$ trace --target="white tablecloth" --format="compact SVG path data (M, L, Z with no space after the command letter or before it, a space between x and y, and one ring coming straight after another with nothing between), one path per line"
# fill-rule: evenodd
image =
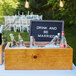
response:
M76 68L74 64L73 66L73 70L5 70L4 64L2 65L0 65L0 76L76 76Z

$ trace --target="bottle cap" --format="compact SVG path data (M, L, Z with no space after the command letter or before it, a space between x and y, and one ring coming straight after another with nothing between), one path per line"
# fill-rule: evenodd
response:
M19 38L21 38L21 34L19 34Z
M54 37L59 37L57 35Z
M59 36L60 34L61 33L56 34Z
M64 36L64 32L62 32L63 37Z
M66 46L64 44L59 46L62 48L65 48Z
M33 38L33 41L35 41L35 38Z

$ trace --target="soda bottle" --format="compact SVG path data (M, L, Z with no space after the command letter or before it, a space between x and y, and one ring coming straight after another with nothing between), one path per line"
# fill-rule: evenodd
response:
M63 31L62 34L60 45L61 48L66 48L67 46L67 44L66 39L64 35L65 35Z
M34 47L38 47L36 43L34 36L33 38L33 45Z
M23 46L23 40L21 34L19 34L19 46Z
M35 40L36 39L32 36L30 36L30 47L37 47Z

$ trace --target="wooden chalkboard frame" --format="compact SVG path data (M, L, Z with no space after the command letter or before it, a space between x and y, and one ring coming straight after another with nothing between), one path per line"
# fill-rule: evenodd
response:
M31 20L30 23L30 28L29 37L31 36L31 32L32 22L57 22L62 23L62 31L64 31L64 21L62 20ZM29 39L29 40L30 40L31 39Z

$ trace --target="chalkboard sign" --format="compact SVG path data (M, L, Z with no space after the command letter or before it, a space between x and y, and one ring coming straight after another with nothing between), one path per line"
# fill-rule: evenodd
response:
M30 28L30 36L34 36L37 42L38 41L51 41L56 34L57 36L57 33L62 33L60 32L64 31L64 21L48 20L38 20L34 21L31 21Z

